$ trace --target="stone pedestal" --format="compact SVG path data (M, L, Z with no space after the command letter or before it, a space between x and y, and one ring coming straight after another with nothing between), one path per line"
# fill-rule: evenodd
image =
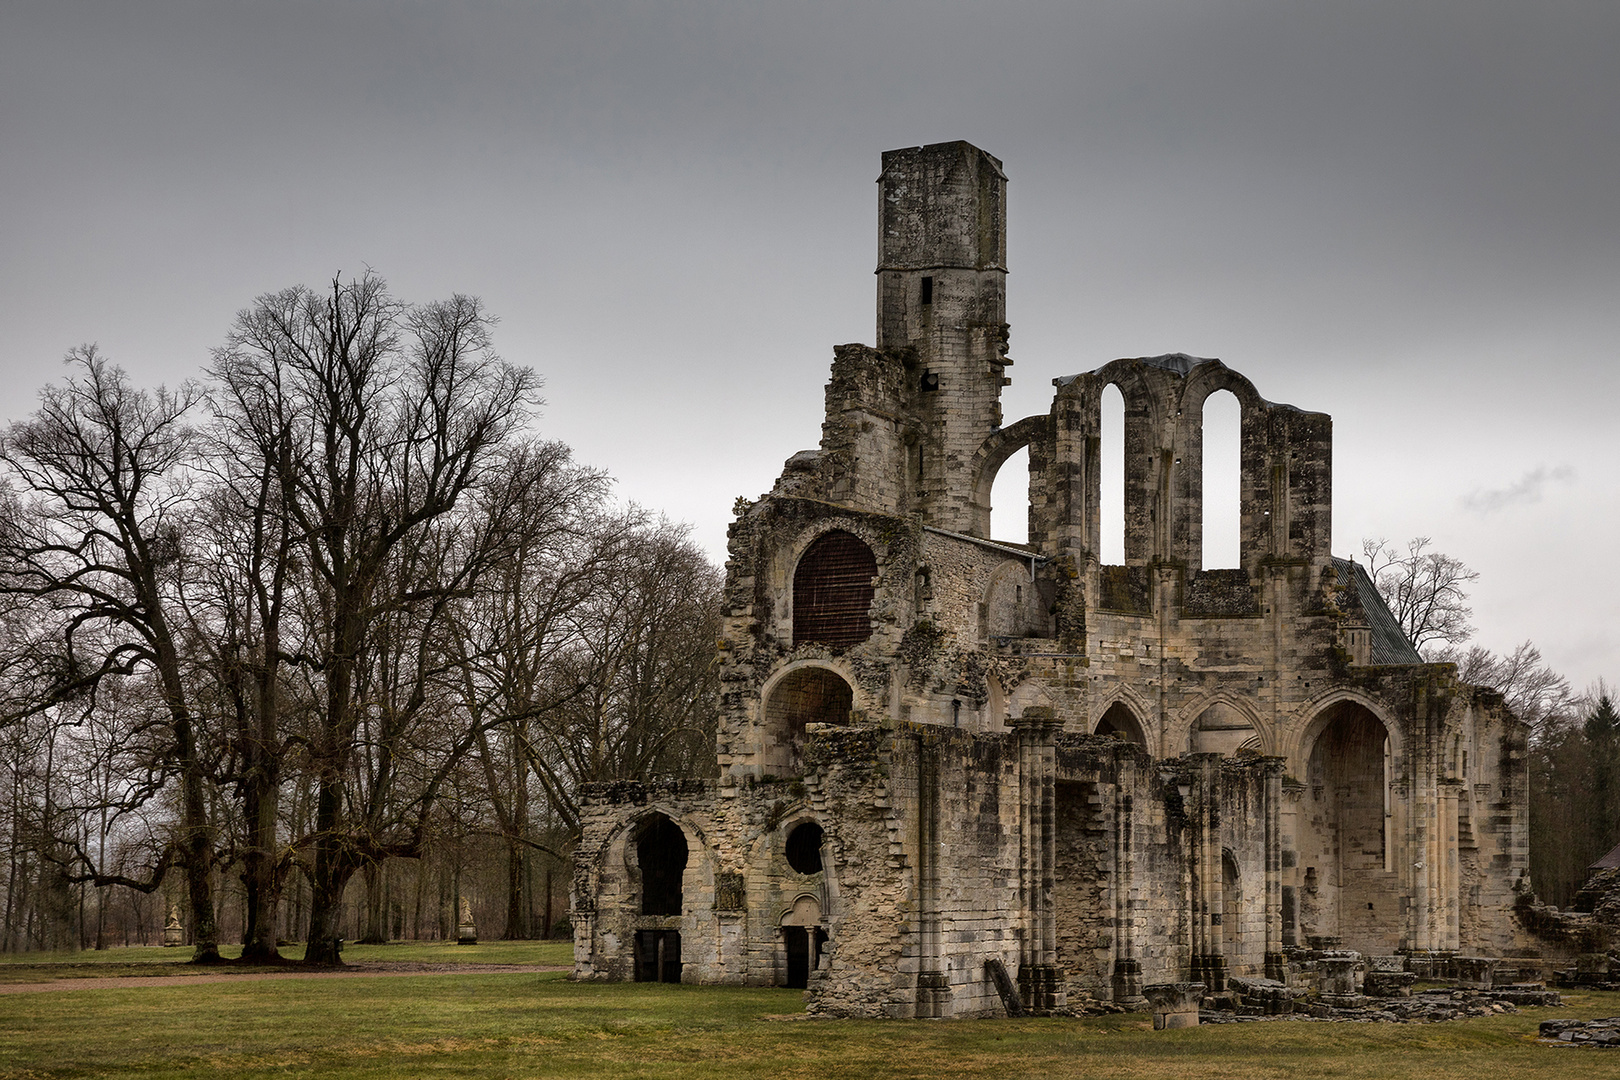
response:
M1435 950L1410 952L1406 956L1406 970L1411 971L1420 981L1436 981L1454 978L1454 953L1449 951Z
M1150 1004L1154 1019L1154 1031L1188 1027L1196 1027L1199 1021L1198 1012L1205 988L1204 984L1196 982L1152 984L1143 987L1144 994Z
M466 898L462 898L460 902L459 918L457 928L457 945L472 945L477 943L477 934L471 911L470 904Z
M1497 958L1471 957L1457 956L1453 961L1455 977L1460 988L1482 990L1489 990L1493 988L1495 970L1499 962Z
M1363 991L1366 996L1378 998L1410 998L1416 977L1411 972L1374 970L1364 974Z
M164 947L176 947L184 944L184 931L181 924L177 908L171 906L166 924L162 933L162 942Z
M1241 997L1242 1004L1260 1015L1290 1015L1293 1011L1293 995L1283 981L1266 978L1234 977L1229 980L1229 988Z
M1360 954L1352 950L1330 950L1320 953L1317 960L1319 977L1319 995L1321 1003L1337 1008L1354 1008L1364 1004L1364 999L1357 989L1355 979L1355 970L1360 960Z

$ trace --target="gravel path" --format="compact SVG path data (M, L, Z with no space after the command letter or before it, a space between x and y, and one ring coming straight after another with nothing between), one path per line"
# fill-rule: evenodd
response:
M366 977L392 977L427 974L538 973L573 970L568 965L497 965L370 962L355 964L340 970L310 970L227 972L174 976L67 977L50 981L30 983L0 983L0 995L91 989L133 988L247 981L310 979L336 979Z

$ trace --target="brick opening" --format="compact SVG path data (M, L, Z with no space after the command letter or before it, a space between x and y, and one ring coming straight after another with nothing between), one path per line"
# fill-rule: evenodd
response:
M871 636L870 610L877 571L875 557L867 545L849 532L834 530L823 535L811 544L799 561L794 578L793 605L793 637L795 646L809 642L844 648L865 641Z

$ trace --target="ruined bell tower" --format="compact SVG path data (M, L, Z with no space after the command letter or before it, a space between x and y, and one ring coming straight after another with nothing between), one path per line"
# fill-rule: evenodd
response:
M963 141L884 152L880 179L877 348L903 357L909 370L911 414L916 439L906 449L913 508L930 525L965 533L973 528L971 465L986 437L1001 426L1000 391L1006 380L1008 328L1005 319L1006 234L1005 179L1000 160Z

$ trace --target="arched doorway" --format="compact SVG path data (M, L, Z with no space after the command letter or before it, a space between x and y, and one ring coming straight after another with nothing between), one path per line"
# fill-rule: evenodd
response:
M684 831L665 815L654 813L641 823L627 849L632 880L638 894L638 910L643 919L669 919L680 916L683 910L683 880L689 857L689 850ZM633 958L636 981L680 982L682 969L680 931L666 924L636 929Z
M821 905L815 898L808 895L801 895L795 901L792 907L782 918L780 926L785 953L784 978L783 986L802 989L807 988L809 973L817 967L827 936L821 925Z
M1305 937L1337 938L1345 947L1365 952L1393 952L1400 944L1401 916L1395 872L1391 864L1390 738L1383 722L1366 707L1349 701L1330 706L1320 719L1320 731L1309 751L1304 827L1300 836L1301 893L1299 905L1300 929Z
M1223 848L1222 857L1222 923L1220 937L1222 954L1226 959L1228 971L1235 974L1243 974L1249 971L1250 959L1245 955L1243 898L1239 868L1231 851Z

